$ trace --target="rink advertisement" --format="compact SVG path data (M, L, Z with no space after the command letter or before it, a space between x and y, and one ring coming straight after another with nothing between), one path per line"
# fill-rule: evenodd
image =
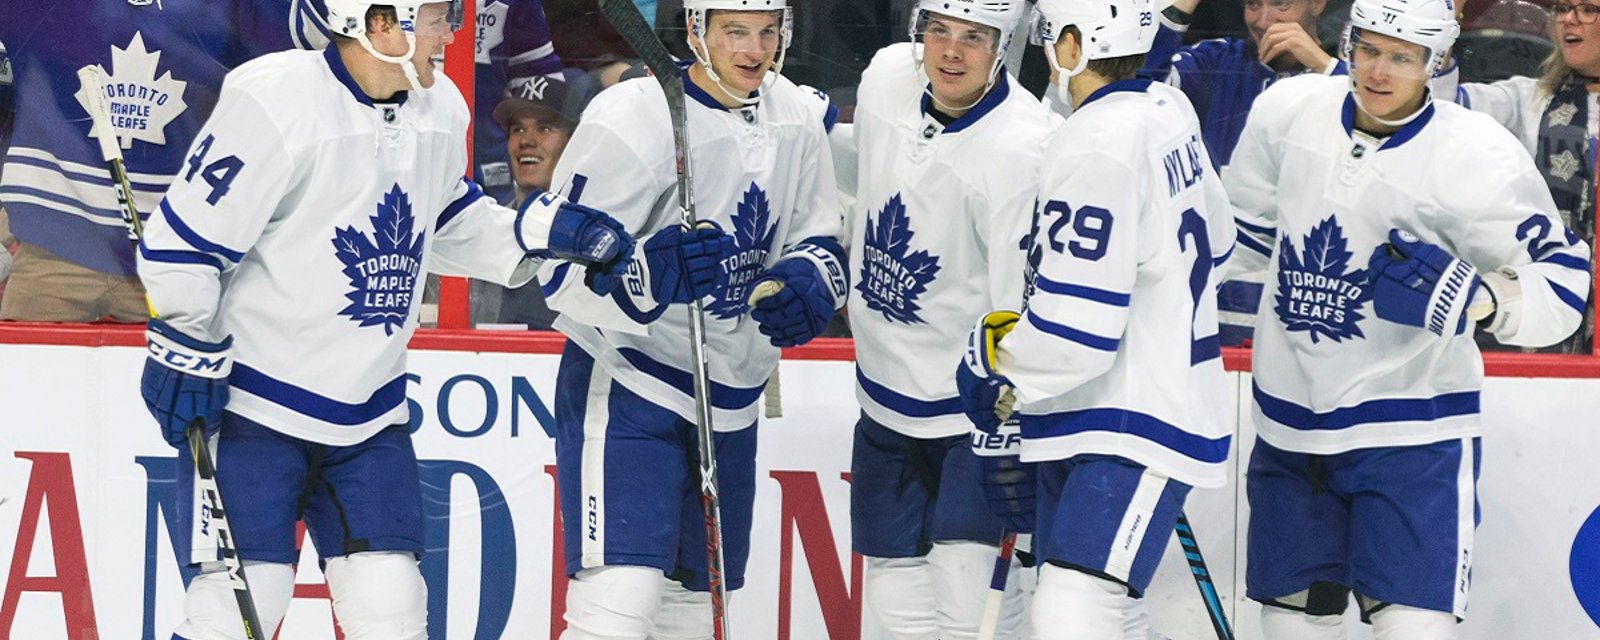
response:
M0 331L0 634L0 638L151 640L168 638L181 613L184 579L172 548L174 457L136 394L143 350L129 346L91 346L84 340L25 339ZM551 341L511 348L475 347L532 353L490 353L422 348L413 352L406 393L421 466L429 550L421 565L428 583L430 637L452 639L559 638L566 583L560 568L560 532L551 431L551 401L558 359ZM1568 373L1546 378L1490 378L1484 396L1487 429L1472 599L1462 638L1600 638L1600 486L1592 480L1592 452L1600 450L1600 434L1572 416L1600 416L1600 382ZM845 348L783 361L784 417L761 422L753 543L746 587L732 596L733 636L744 640L881 639L861 601L862 561L849 552L849 444L856 415L853 367ZM1258 639L1257 608L1239 598L1246 509L1239 482L1225 489L1195 492L1187 510L1241 638ZM1148 598L1159 632L1175 640L1214 638L1186 566L1173 543ZM304 547L292 606L277 637L294 640L336 638L328 593L309 544ZM1231 377L1236 403L1248 398L1249 373ZM118 330L101 343L136 345L136 334ZM1252 440L1246 429L1233 454L1246 456Z

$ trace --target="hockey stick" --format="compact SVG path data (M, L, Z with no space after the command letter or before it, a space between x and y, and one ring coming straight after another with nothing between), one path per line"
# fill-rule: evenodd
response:
M203 419L197 419L186 426L186 436L195 462L198 479L197 486L207 505L207 511L215 531L220 555L236 597L246 638L252 640L265 638L248 584L233 541L215 476L215 463L206 439ZM133 199L116 134L110 119L110 110L105 96L103 71L97 64L81 67L78 72L87 110L118 199L121 215L136 253L143 231L143 226ZM150 307L152 317L155 311Z
M1016 543L1017 536L1015 532L1007 531L1003 537L996 560L982 618L978 632L977 640L994 640L996 635L1009 575L1011 561Z
M1186 515L1181 510L1175 528L1181 546L1188 561L1197 586L1202 596L1213 627L1219 640L1234 640L1234 635L1228 621L1219 596Z
M708 584L712 608L714 640L729 639L721 521L707 363L703 303L698 297L689 303L690 333L699 451L702 506L708 558ZM690 229L696 228L697 218L692 189L684 79L674 59L645 20L632 0L599 0L600 10L607 20L643 61L663 90L672 121L677 177L677 198L683 224Z

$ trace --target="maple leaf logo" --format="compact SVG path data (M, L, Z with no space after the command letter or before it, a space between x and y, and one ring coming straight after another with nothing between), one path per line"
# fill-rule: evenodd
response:
M1347 272L1351 252L1336 218L1331 216L1314 227L1304 240L1304 252L1297 254L1292 239L1284 235L1280 240L1278 277L1275 310L1287 331L1306 331L1314 344L1324 336L1337 342L1353 338L1366 338L1358 323L1365 318L1359 310L1371 297L1366 269Z
M914 235L900 194L895 194L880 212L869 217L865 233L861 276L856 286L868 308L882 313L887 320L909 324L926 323L918 314L921 309L917 301L940 270L939 259L925 250L911 251L911 241Z
M338 258L345 266L344 272L352 287L345 297L351 302L338 313L348 317L362 327L382 326L387 335L392 335L409 319L421 272L423 233L413 233L414 219L409 198L397 184L383 198L371 220L373 232L371 237L353 227L336 228L332 243Z
M1036 198L1033 210L1031 227L1028 233L1019 239L1017 249L1025 253L1028 258L1024 270L1024 282L1023 299L1021 311L1025 313L1028 309L1028 304L1036 288L1036 278L1039 266L1042 261L1043 248L1034 241L1040 233L1039 224L1041 215L1040 204Z
M160 63L160 52L147 49L140 33L136 32L128 46L120 49L113 46L111 54L113 73L101 68L107 78L104 89L109 106L111 125L115 130L122 149L130 149L135 140L157 145L166 145L165 128L187 109L183 96L188 82L174 79L170 70L156 80L156 73ZM75 96L88 114L88 90L81 87ZM100 132L93 126L88 136L95 140Z
M715 298L706 307L706 311L721 319L729 319L740 316L748 310L747 297L748 286L763 271L775 234L776 226L769 227L770 207L766 193L753 181L738 205L732 221L735 250L722 262L723 270Z

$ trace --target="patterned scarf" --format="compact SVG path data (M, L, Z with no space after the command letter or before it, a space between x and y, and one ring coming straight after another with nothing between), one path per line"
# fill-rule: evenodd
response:
M1593 142L1588 136L1589 120L1595 116L1589 112L1590 95L1588 88L1596 79L1571 73L1555 92L1541 119L1535 158L1538 169L1544 175L1564 224L1592 247L1595 239L1595 186L1596 169ZM1580 331L1563 343L1542 351L1562 353L1591 353L1593 331L1593 300L1590 300Z

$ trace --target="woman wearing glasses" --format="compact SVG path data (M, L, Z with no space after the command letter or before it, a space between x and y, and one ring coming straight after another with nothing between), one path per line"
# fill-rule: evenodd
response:
M1519 77L1488 84L1463 84L1456 99L1465 107L1491 115L1525 143L1551 191L1565 226L1591 246L1595 238L1595 198L1597 121L1597 93L1600 89L1600 4L1559 0L1550 7L1550 36L1557 47L1542 64L1543 73L1539 78ZM1563 353L1592 353L1593 301L1585 310L1582 328L1567 340L1545 350Z

